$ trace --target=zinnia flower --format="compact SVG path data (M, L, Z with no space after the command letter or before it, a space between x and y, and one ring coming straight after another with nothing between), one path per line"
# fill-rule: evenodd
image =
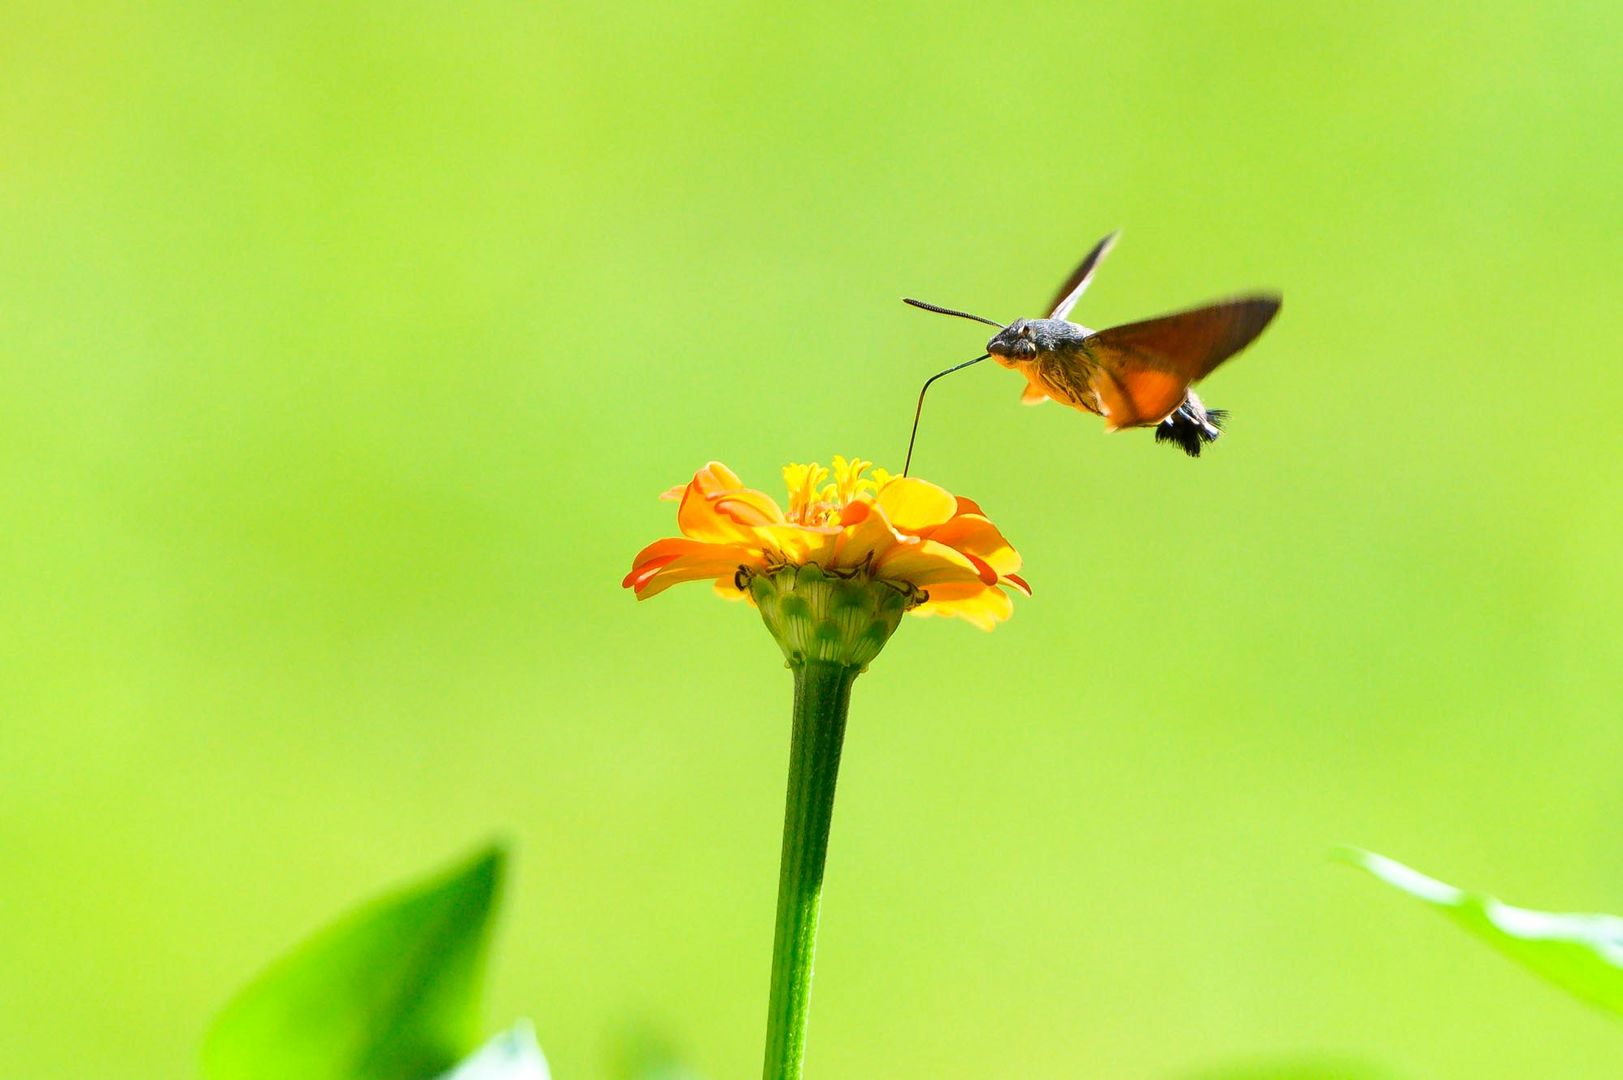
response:
M793 721L764 1067L766 1080L800 1080L814 951L834 794L852 685L908 613L959 617L987 630L1013 612L1007 588L1031 594L1018 572L1021 558L976 504L920 479L891 476L865 460L835 457L832 470L816 465L787 465L788 510L760 491L748 489L729 468L713 461L664 497L678 502L679 536L659 540L639 552L623 582L642 600L682 581L710 580L721 595L753 602L781 648L794 677Z
M1021 558L977 504L922 479L892 476L864 460L834 457L832 471L817 464L790 464L782 470L789 494L787 513L766 493L744 487L736 473L716 461L699 470L688 485L667 491L663 497L680 503L676 517L683 536L659 540L640 551L623 583L644 600L683 580L711 580L725 597L761 599L750 582L794 568L816 567L824 576L879 585L898 593L913 614L955 616L988 630L1013 612L1005 586L1030 595L1030 588L1017 574Z

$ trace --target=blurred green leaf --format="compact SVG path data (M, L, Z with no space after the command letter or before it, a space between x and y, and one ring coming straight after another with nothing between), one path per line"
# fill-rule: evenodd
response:
M470 1058L445 1076L441 1080L550 1080L549 1069L534 1034L533 1028L528 1021L520 1021L507 1031L495 1037Z
M444 872L376 900L303 943L244 989L222 1012L207 1035L203 1051L204 1075L211 1080L423 1080L450 1069L477 1044L477 1005L489 932L505 855L497 846Z
M1495 948L1578 997L1616 1014L1623 1014L1623 919L1613 915L1552 913L1513 907L1485 894L1468 892L1431 878L1393 860L1361 849L1347 848L1337 850L1337 858L1363 868L1386 883L1441 910L1455 922L1492 944Z

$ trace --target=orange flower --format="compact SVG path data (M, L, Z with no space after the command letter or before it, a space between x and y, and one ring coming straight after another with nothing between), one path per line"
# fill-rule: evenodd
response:
M718 593L731 598L761 599L750 583L757 577L775 577L788 568L816 567L825 578L884 585L905 597L913 614L960 617L986 630L1013 613L1004 585L1030 596L1030 588L1017 574L1021 558L975 503L918 478L894 477L865 461L835 456L832 471L821 466L791 464L782 471L789 491L787 513L768 495L746 487L727 466L713 462L697 472L689 485L666 492L664 498L681 502L676 516L682 536L659 540L640 551L623 583L644 600L683 580L713 580Z

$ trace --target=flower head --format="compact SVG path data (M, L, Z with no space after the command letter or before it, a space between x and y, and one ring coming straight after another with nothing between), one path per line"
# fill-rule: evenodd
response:
M977 504L921 479L893 476L863 460L835 457L832 466L790 464L783 471L789 495L787 512L767 494L746 487L728 467L714 461L696 473L691 483L664 493L664 498L680 502L676 517L682 536L659 540L639 552L622 584L643 600L681 581L712 580L720 595L754 601L772 626L777 605L790 593L836 586L853 612L862 597L868 613L893 628L901 612L960 617L987 630L1013 612L1005 586L1029 595L1031 590L1017 574L1021 558Z

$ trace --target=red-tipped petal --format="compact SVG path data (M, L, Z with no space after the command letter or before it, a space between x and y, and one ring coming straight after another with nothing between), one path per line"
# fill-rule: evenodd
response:
M657 557L637 565L626 575L622 582L622 587L629 587L640 591L647 582L662 568L679 557L676 553Z
M750 560L729 552L723 547L718 546L711 550L676 557L658 567L637 586L636 595L639 600L649 598L676 584L697 580L720 580L730 578L741 565L750 565Z
M962 552L977 569L982 583L988 585L995 585L999 578L998 572L984 560L967 552Z

